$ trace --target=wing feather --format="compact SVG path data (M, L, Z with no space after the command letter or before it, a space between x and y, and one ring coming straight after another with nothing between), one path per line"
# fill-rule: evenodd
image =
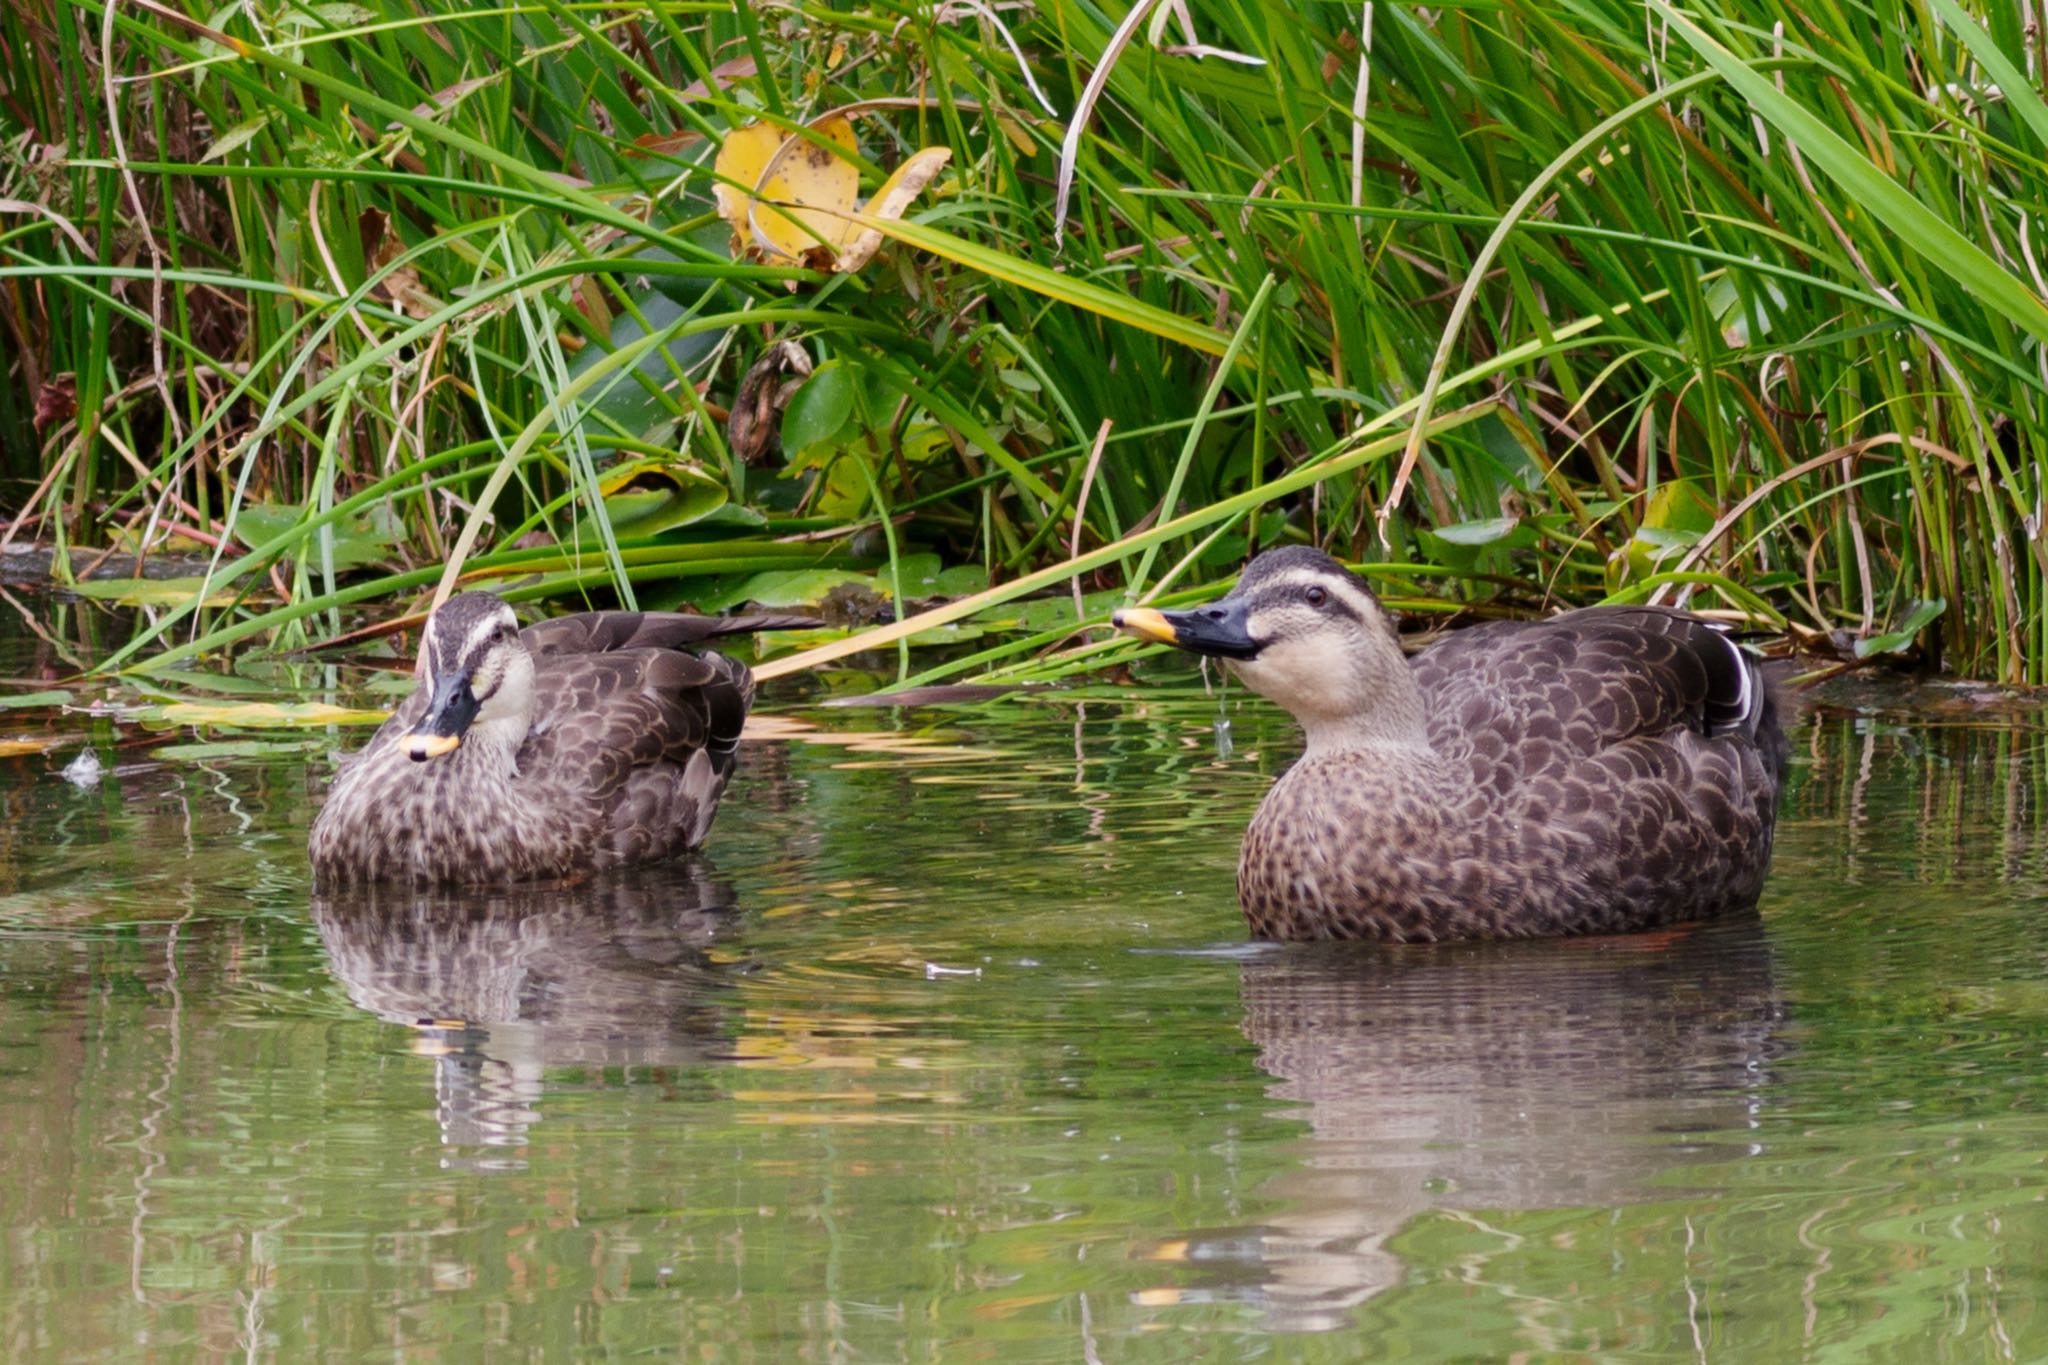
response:
M1775 782L1786 757L1774 695L1759 666L1718 624L1680 611L1651 607L1595 607L1536 622L1497 622L1461 631L1416 657L1411 664L1429 705L1432 739L1446 755L1468 763L1479 784L1502 794L1541 774L1564 774L1588 758L1627 763L1644 758L1628 741L1689 733L1704 739L1736 734L1755 744Z
M642 649L682 650L718 637L760 631L816 627L818 620L798 615L762 613L726 617L666 612L587 612L546 619L523 628L521 638L536 658L564 655L590 655Z

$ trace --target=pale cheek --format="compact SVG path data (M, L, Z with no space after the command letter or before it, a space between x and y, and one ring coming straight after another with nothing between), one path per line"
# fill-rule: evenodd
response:
M1340 653L1314 646L1290 643L1269 646L1259 659L1233 664L1234 670L1247 686L1296 714L1341 715L1356 709L1359 703L1357 678Z
M508 671L489 700L480 707L478 718L484 722L521 716L529 710L532 686L532 672L530 663L524 666L514 664Z

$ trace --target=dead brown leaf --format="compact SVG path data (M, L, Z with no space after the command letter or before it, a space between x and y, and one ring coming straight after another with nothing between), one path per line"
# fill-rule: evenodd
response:
M390 304L404 315L418 319L429 317L441 309L441 301L425 289L416 270L408 265L391 269L371 290L372 296ZM389 215L381 209L368 208L359 216L358 229L366 271L373 275L388 266L405 252L404 241L391 229Z
M70 420L77 414L76 374L65 373L54 377L41 385L36 398L33 419L35 429L40 433Z
M883 240L883 233L869 223L899 220L919 195L950 160L951 150L945 147L927 147L907 158L877 191L855 220L863 225L843 247L833 265L834 270L845 273L857 271L871 259Z
M799 386L813 371L810 355L796 342L786 340L773 343L749 369L740 383L728 420L727 439L735 455L745 464L758 464L773 454L779 442L780 413Z

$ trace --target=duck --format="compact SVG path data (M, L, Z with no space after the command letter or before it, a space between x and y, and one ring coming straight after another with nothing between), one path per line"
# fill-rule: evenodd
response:
M740 734L754 697L753 678L744 664L715 652L689 649L717 637L816 624L807 618L769 614L711 617L681 613L601 611L560 616L523 626L506 601L486 591L455 594L428 616L417 658L415 689L361 750L343 760L308 839L315 885L503 883L574 877L607 868L675 857L702 844L734 770Z
M1291 712L1305 736L1304 752L1263 797L1240 848L1236 891L1254 938L1279 940L1362 939L1409 943L1635 932L1754 907L1766 879L1788 754L1777 695L1756 659L1721 624L1681 610L1650 606L1593 606L1541 620L1501 620L1454 632L1411 658L1402 651L1392 616L1362 578L1322 551L1301 544L1261 552L1220 601L1187 610L1124 608L1111 619L1124 632L1218 660L1247 687Z

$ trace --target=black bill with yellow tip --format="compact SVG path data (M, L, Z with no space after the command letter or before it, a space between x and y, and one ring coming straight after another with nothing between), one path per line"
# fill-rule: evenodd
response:
M1143 607L1120 609L1111 616L1113 625L1142 639L1171 644L1193 653L1245 661L1256 656L1260 647L1247 630L1244 603L1228 598L1209 606L1179 611L1164 611Z
M406 752L414 761L422 761L447 754L459 747L463 736L476 716L479 706L470 685L470 675L465 671L437 678L426 716L406 734L403 741Z

